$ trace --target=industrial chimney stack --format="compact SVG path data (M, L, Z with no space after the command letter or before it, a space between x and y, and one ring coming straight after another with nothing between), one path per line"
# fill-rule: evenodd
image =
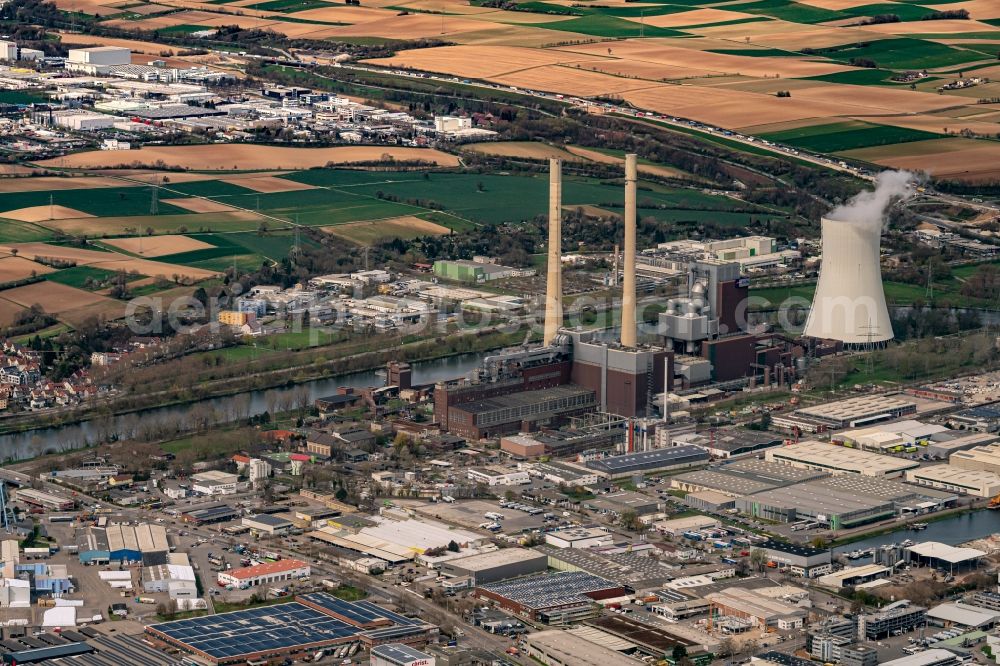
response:
M551 345L563 323L562 296L561 242L561 195L562 191L561 172L561 160L553 157L550 162L549 223L548 253L547 262L547 283L543 342L545 346Z
M635 347L637 343L636 304L636 267L637 185L637 154L626 154L625 159L625 201L624 224L624 268L622 302L621 344L626 347Z

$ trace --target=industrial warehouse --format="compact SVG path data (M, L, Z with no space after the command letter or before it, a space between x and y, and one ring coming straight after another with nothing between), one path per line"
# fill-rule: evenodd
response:
M525 577L476 587L474 594L481 599L494 602L497 606L514 614L551 625L562 625L597 616L599 607L597 602L623 598L628 595L623 587L607 579L584 572L561 572L557 573Z
M869 424L896 419L918 412L915 400L891 395L875 395L862 398L853 398L816 407L802 408L786 415L778 415L773 418L773 425L777 428L789 431L816 433L828 430L847 428L858 428Z
M654 474L691 467L704 464L709 460L709 453L701 447L687 445L654 450L646 452L607 457L586 462L586 466L613 480L638 474Z
M714 491L735 497L766 491L824 477L827 472L801 468L787 464L757 460L739 460L715 468L683 473L670 477L671 487L685 492Z
M919 462L912 460L887 456L841 447L818 441L807 441L789 446L768 450L765 455L767 461L783 463L802 468L826 472L832 474L854 474L892 479L903 476L906 471L919 467Z
M441 565L441 570L443 574L455 577L468 577L472 587L483 584L531 574L544 573L547 569L547 557L543 554L530 550L512 549L502 549L495 551L449 560Z
M387 610L367 601L346 602L324 593L312 593L287 603L149 625L146 629L146 637L155 643L179 649L207 660L210 664L226 664L280 658L300 658L320 648L357 643L359 647L391 642L420 645L426 643L433 627L424 623Z
M763 491L737 498L736 508L750 515L778 522L794 522L798 520L809 520L834 530L853 527L899 515L923 513L946 508L958 500L957 495L930 490L921 490L905 484L880 478L852 474L835 476L807 481L797 484Z
M129 525L111 525L106 528L91 527L82 533L77 545L79 561L85 564L105 564L111 562L140 562L147 566L166 564L169 548L165 528L161 525L144 523L135 526Z

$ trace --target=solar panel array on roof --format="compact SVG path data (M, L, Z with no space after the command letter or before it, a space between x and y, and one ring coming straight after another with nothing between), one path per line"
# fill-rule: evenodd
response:
M331 595L323 593L313 593L299 596L300 600L314 605L340 617L350 623L360 627L375 624L384 624L389 621L377 606L373 608L345 601Z
M151 625L149 629L218 660L228 659L250 654L273 652L344 639L356 635L359 630L343 621L298 603L292 602L267 607L263 607Z
M303 602L315 605L318 609L328 611L358 626L390 623L401 626L422 625L423 622L395 613L366 600L355 602L347 602L327 593L320 592L301 595L296 598Z
M586 572L561 572L520 578L493 584L481 585L481 589L503 597L528 608L541 609L577 603L593 601L585 594L619 587L615 582Z
M371 612L377 613L397 625L404 626L422 626L425 624L421 619L410 618L388 610L381 607L368 600L364 600L355 602L355 606L367 609ZM318 593L327 596L332 596L324 593Z
M677 465L692 464L703 461L707 462L709 457L707 450L701 447L690 445L683 445L644 452L627 454L588 461L586 467L612 474L653 469L670 465Z

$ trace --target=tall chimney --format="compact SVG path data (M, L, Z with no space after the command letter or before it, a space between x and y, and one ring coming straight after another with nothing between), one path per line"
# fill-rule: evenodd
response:
M562 191L561 172L561 159L551 158L550 163L549 220L548 254L547 261L547 284L543 344L547 346L552 343L563 323L561 265L561 195Z
M626 347L635 347L637 343L636 310L636 263L637 169L637 154L626 154L625 159L624 267L622 304L621 344Z

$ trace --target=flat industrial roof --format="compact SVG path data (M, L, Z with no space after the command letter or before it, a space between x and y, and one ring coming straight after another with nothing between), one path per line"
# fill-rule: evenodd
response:
M252 522L272 527L286 527L294 525L292 521L269 514L257 514L252 516L248 516L243 519L244 525L248 522Z
M589 468L610 473L653 467L660 465L680 464L688 462L707 461L709 457L708 451L700 447L691 445L675 446L652 451L628 454L589 461L586 464Z
M992 472L977 470L969 470L945 464L922 467L914 470L907 471L908 479L938 481L968 488L977 488L984 485L988 487L1000 486L1000 475Z
M795 413L823 420L831 420L848 421L862 418L877 413L915 406L912 400L902 399L884 395L869 395L798 409Z
M754 591L736 587L732 587L721 591L709 593L703 597L717 605L721 605L747 615L761 618L766 620L792 616L801 616L806 614L806 610L781 601L764 596Z
M683 473L674 477L678 484L685 483L737 495L744 495L822 477L825 472L794 467L790 465L771 461L751 459L732 462L720 467Z
M518 548L506 548L498 550L465 557L448 560L448 566L456 566L469 571L478 571L504 565L545 558L546 556L533 550Z
M22 650L5 655L11 664L31 664L89 653L94 651L93 647L86 643L79 642Z
M395 660L401 662L416 660L429 660L433 658L429 655L419 651L407 645L398 643L379 645L372 648L371 653L373 656L377 656Z
M492 593L529 608L540 609L593 601L585 594L599 591L620 588L619 584L605 578L588 573L571 571L567 572L547 573L482 585L478 588Z
M386 610L370 602L344 602L326 593L315 593L303 597L310 605L298 601L149 625L145 630L155 637L207 656L215 661L230 663L256 654L308 650L338 643L346 643L355 637L368 637L378 641L398 635L409 635L428 625L418 620L412 620ZM376 617L390 624L384 628L365 630L326 610L327 602L338 609L337 615L353 614L362 618Z
M217 660L230 660L244 655L325 645L357 634L360 629L343 621L296 602L281 604L151 625L146 629L155 635L159 634Z
M933 648L907 656L884 662L879 666L931 666L948 660L952 660L956 659L956 654L948 650L937 648Z
M929 541L920 543L910 546L907 550L920 556L937 559L953 564L972 560L983 557L988 554L983 551L972 548L957 547L939 542Z
M757 547L805 557L810 557L829 553L828 549L815 548L807 545L784 542L772 540L769 540L757 545Z
M843 473L852 473L873 476L902 472L919 466L919 462L911 460L891 457L813 440L809 440L777 449L769 449L766 453L766 459L770 461L809 465L834 474Z
M561 663L582 666L630 666L642 663L602 644L590 641L576 632L560 630L548 630L529 634L525 639L525 643L557 659Z
M979 628L985 625L992 625L997 619L1000 613L983 608L957 603L943 603L928 610L927 617L933 618L971 628Z
M883 574L892 571L887 567L876 564L868 564L860 566L847 567L839 571L824 575L818 578L818 582L822 584L836 584L841 585L844 580L860 577L864 577Z

